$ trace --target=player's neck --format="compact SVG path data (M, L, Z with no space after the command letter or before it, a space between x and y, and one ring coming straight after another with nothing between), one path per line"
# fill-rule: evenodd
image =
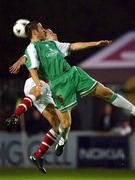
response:
M31 41L32 42L42 41L36 36L32 36Z
M40 41L40 40L36 38L32 38L31 41L31 42L35 42Z

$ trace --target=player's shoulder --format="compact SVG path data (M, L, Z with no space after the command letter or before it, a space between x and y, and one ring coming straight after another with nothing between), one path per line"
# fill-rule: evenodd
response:
M35 48L34 45L34 43L30 43L26 48L26 50L33 48Z

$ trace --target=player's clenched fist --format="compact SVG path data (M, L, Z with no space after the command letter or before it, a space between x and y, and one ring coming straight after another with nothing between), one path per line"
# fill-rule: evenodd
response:
M98 41L97 44L98 47L103 47L111 44L112 42L112 40L100 40L102 41Z

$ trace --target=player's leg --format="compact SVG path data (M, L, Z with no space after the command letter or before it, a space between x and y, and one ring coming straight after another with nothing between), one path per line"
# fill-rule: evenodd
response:
M54 143L57 139L59 135L59 133L57 132L52 128L43 136L41 144L39 145L37 149L34 153L34 154L30 156L30 159L36 166L41 172L46 173L46 170L44 166L44 160L43 156Z
M68 139L70 129L71 123L71 110L67 110L66 112L62 112L58 110L57 111L60 121L59 131L60 133L60 138L58 144L56 145L55 152L57 156L60 156L63 152L64 147Z
M48 121L54 130L55 132L59 133L59 127L60 121L58 116L56 112L56 109L55 109L53 104L48 104L48 105L44 110L42 113L43 117L45 117Z
M46 107L43 103L42 107L41 105L38 105L38 102L35 104L37 108L47 120L48 120L52 127L43 137L41 144L39 145L37 149L34 153L34 155L31 155L30 158L31 160L37 167L41 172L46 173L46 169L44 168L44 164L43 160L44 162L43 156L47 151L55 142L59 136L59 132L58 128L59 124L59 120L57 115L53 104L48 104ZM44 110L42 112L42 110L44 106Z
M26 89L25 87L25 93L27 96L30 92L31 93L35 94L36 98L36 99L33 103L37 108L40 112L41 113L42 113L44 117L46 117L52 126L53 128L48 131L49 132L44 135L42 142L39 146L37 150L34 154L30 156L31 161L34 163L41 172L46 173L44 166L43 157L42 159L43 154L45 154L49 147L54 143L58 136L59 135L58 130L59 120L57 115L55 111L54 104L53 106L54 102L51 96L51 93L49 87L46 83L43 82L42 93L44 95L40 96L40 93L38 94L35 88L35 84L34 86L33 83L34 82L28 81L27 85L28 85Z
M75 85L74 87L74 82L71 81L72 76L73 78L74 71L77 69L71 68L68 72L56 80L52 81L51 82L51 87L53 94L56 106L59 109L58 114L60 121L60 125L59 129L61 138L56 146L55 151L58 156L62 154L65 143L66 144L68 138L69 130L70 132L71 120L71 110L69 110L77 104L76 89Z
M44 92L43 92L44 90L39 91L38 89L37 91L34 81L31 79L33 78L30 78L26 80L24 87L24 91L25 97L20 103L17 108L15 112L16 114L20 116L22 114L30 108L34 102L42 96ZM29 105L27 101L25 101L27 102L23 101L27 99L27 97L32 97L31 100L31 106ZM20 113L17 113L17 109L19 109L21 107L23 107L21 106L25 107L24 109L22 108L23 109L18 112ZM44 88L45 90L46 86L42 81L43 88Z
M27 94L24 98L19 104L16 109L14 114L17 116L20 116L21 115L29 109L36 100L37 99L41 96L41 93L35 88L37 87L32 87L29 93L30 94Z
M91 77L85 72L82 69L78 68L77 69L77 75L78 79L77 84L77 90L80 94L81 96L85 96L91 94L101 98L107 101L113 105L117 107L122 108L129 111L132 115L135 115L135 106L122 96L113 92L112 90L106 87Z
M48 132L48 133L44 135L42 142L35 153L34 154L36 158L41 158L53 144L57 139L59 135L59 129L58 131L59 123L59 119L56 112L53 104L49 104L45 107L45 105L42 105L46 108L44 108L43 112L41 106L37 106L39 105L37 103L36 106L38 109L47 120L48 120L52 127Z
M49 148L54 144L57 139L59 135L58 131L57 133L52 127L43 137L41 143L38 147L36 151L35 151L33 155L30 156L30 159L36 166L41 172L46 173L46 170L44 166L44 160L43 155L45 155Z
M48 85L45 85L44 88L46 89L46 93L44 94L43 92L43 96L42 96L37 100L34 103L34 105L44 117L48 120L52 127L43 137L41 144L39 145L37 149L34 153L34 155L31 155L30 158L32 161L37 167L41 172L46 172L45 167L44 169L43 156L47 151L54 143L57 139L59 135L59 129L58 131L59 123L59 119L55 110L54 103L53 98L52 100L51 92Z
M135 115L135 106L122 96L113 92L112 90L106 87L100 83L98 83L94 91L93 90L93 95L94 95L107 101L113 105L117 107L122 108L129 111L132 115Z
M24 92L26 96L25 96L21 102L20 102L15 110L15 111L10 117L6 119L7 124L16 124L16 123L19 119L20 116L29 109L36 100L37 99L41 96L41 92L37 91L37 88L36 90L35 85L32 79L33 78L30 78L26 80L24 87Z

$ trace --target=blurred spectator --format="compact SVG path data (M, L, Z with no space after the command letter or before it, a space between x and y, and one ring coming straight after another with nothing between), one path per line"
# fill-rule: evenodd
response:
M112 105L107 103L108 104L105 104L103 111L99 119L98 126L98 130L103 131L110 131L113 125L112 112Z
M132 131L132 128L131 128L129 120L128 120L126 117L118 127L116 127L112 128L111 132L115 135L119 135L123 136L130 135Z

